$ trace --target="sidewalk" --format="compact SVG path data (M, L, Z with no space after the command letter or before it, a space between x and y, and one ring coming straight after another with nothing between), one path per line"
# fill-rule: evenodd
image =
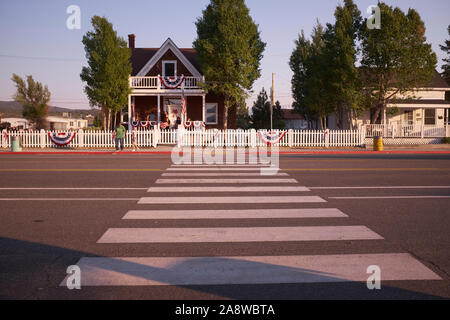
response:
M378 153L450 153L450 144L435 144L433 145L385 145L383 152L373 151L371 145L364 147L321 148L301 147L292 148L286 147L280 147L279 150L280 154L309 154L314 153L327 154ZM159 146L155 148L142 148L133 152L131 148L127 148L123 151L116 151L113 149L97 149L79 148L75 149L61 148L46 148L42 149L38 148L23 148L21 152L12 152L8 149L0 148L0 154L84 154L118 154L170 154L174 148L174 146Z

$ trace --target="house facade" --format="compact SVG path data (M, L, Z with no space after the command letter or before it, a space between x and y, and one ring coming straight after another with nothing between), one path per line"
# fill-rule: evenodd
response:
M405 126L432 126L443 127L448 121L449 117L450 101L445 100L446 91L450 91L450 87L436 70L429 84L422 88L418 88L415 90L406 94L395 96L393 101L389 103L383 113L382 118L379 124L396 127ZM366 111L365 113L356 119L354 125L358 126L365 124L370 124L370 111Z
M128 35L129 47L132 52L131 60L132 66L132 73L129 79L132 92L129 96L128 109L128 119L130 126L138 121L151 122L163 128L175 128L185 122L192 121L201 122L207 128L224 128L224 100L221 96L205 91L200 84L208 80L202 75L196 52L193 48L178 48L169 37L159 48L135 48L135 35ZM236 111L233 106L228 112L228 128L235 128L236 120Z
M282 115L282 120L285 124L285 129L294 129L299 130L304 129L308 129L308 122L299 114L294 112L293 109L281 109Z

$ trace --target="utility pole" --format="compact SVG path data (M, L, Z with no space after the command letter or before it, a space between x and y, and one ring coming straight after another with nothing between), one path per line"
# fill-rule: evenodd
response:
M274 73L272 73L272 80L271 97L270 115L270 126L271 132L273 129L273 115L274 97Z

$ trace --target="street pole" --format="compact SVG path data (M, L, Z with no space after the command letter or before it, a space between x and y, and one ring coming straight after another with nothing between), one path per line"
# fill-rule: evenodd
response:
M273 129L273 115L274 97L274 73L272 73L272 80L271 97L270 115L270 124L271 132Z

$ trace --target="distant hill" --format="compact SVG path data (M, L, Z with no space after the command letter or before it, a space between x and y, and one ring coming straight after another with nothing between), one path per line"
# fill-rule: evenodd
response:
M70 113L72 118L83 118L89 114L95 115L99 113L99 110L89 109L74 109L51 106L49 110L49 115L56 116L61 116L65 113ZM14 101L0 101L0 112L3 118L16 117L22 117L22 106L18 103Z

